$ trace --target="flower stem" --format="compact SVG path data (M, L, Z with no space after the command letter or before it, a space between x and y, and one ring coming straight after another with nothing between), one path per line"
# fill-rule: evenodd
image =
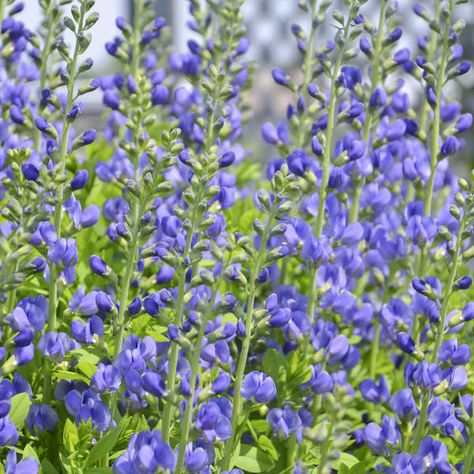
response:
M381 62L383 39L383 25L385 18L386 4L386 0L381 0L380 12L374 55L374 62L372 70L371 83L369 98L371 97L375 89L381 81ZM364 184L365 180L362 178L355 188L352 205L349 217L349 223L357 222L360 205L360 197ZM366 144L368 152L369 149L369 140L372 129L375 116L374 109L369 107L367 111L363 134L363 140Z
M312 0L310 9L311 13L311 23L303 65L302 67L304 76L301 88L301 94L305 99L307 96L307 88L310 83L312 75L312 63L314 51L314 38L316 30L316 26L314 18L316 12L317 0ZM304 122L307 112L307 107L302 111L301 123L298 129L297 144L298 148L304 147L306 138L305 133L306 128Z
M434 58L437 42L437 32L431 29L430 34L430 39L428 44L426 58L428 62L432 63ZM423 102L420 114L420 130L426 131L427 123L428 112L430 107L428 101L425 99ZM440 0L435 0L435 5L434 18L440 18L440 10L441 4Z
M225 446L224 454L221 465L221 472L229 469L231 459L236 443L242 404L241 388L244 376L252 334L252 328L254 308L256 296L256 281L258 276L262 269L265 260L267 239L268 240L275 216L276 209L273 206L269 213L265 228L261 239L258 253L254 268L252 269L249 292L247 302L247 310L245 316L245 334L238 362L234 387L234 399L232 417L232 436Z
M445 29L443 35L443 40L442 53L439 65L435 94L436 94L436 103L434 107L434 115L431 128L432 132L430 153L431 157L430 162L430 175L428 180L426 192L424 200L424 214L428 217L432 215L432 205L434 184L438 162L440 132L441 120L440 116L442 96L449 50L449 32L452 13L453 15L453 4L450 0L450 6L449 15L445 23ZM426 271L427 259L430 247L426 246L422 250L418 271L418 276L423 277Z
M202 344L204 339L207 323L211 317L217 294L219 285L221 278L219 278L215 289L214 290L210 301L201 321L197 338L195 342L195 348L192 359L191 364L190 392L186 402L186 406L182 422L182 426L178 453L178 457L175 474L181 474L184 463L185 451L191 425L193 414L194 402L194 398L196 390L196 382L199 369L199 365L202 349Z
M196 204L193 208L190 227L187 231L185 247L181 261L184 263L188 259L191 249L192 240L202 216L203 211L199 209L198 203L200 203L207 184L211 180L207 179L201 181L196 197ZM171 342L168 374L166 386L168 393L172 398L176 382L176 377L179 349L179 345L175 342ZM187 267L183 266L179 275L178 290L174 323L177 326L181 325L184 312L184 301ZM169 442L171 427L175 408L174 403L174 399L165 403L161 425L162 433L162 437L165 442ZM208 121L208 126L206 136L204 153L208 153L211 148L214 138L215 114L214 107ZM219 102L216 100L214 105L216 109L219 107Z
M327 461L327 458L329 453L330 441L330 437L332 436L333 426L332 420L331 420L327 423L329 423L328 432L326 437L322 444L321 449L320 459L318 467L317 474L323 474Z
M179 351L179 344L172 342L170 350L169 369L166 387L169 394L173 393L175 388L178 357ZM183 268L180 275L178 286L178 290L174 324L178 326L182 324L182 318L184 311L184 301L186 278L187 268ZM171 427L171 420L173 419L174 409L175 408L173 402L169 402L164 406L162 421L162 437L165 442L169 442ZM197 223L197 214L196 207L191 224L191 228L188 230L186 242L182 260L185 261L189 255L191 248L191 244Z
M59 167L59 176L64 175L68 150L69 135L71 122L69 121L67 116L72 105L74 92L74 87L78 72L77 63L80 53L80 48L79 33L82 32L86 10L85 3L81 3L79 21L74 50L70 66L70 76L67 88L67 97L63 120L64 122L62 134L58 161ZM58 284L59 269L56 264L50 262L49 289L49 303L47 331L51 332L56 330L57 321ZM64 188L64 184L60 182L57 187L57 200L54 212L54 223L57 239L61 238L62 226L62 205ZM45 357L44 366L43 393L43 403L49 403L51 396L51 367L50 360Z
M380 341L381 331L381 327L379 322L377 318L375 318L374 325L374 333L371 347L370 362L370 378L374 379L376 375L377 370L378 354Z
M55 17L52 13L51 4L46 12L47 16L47 26L46 37L44 45L40 57L41 57L40 80L38 92L40 98L42 93L45 87L47 78L47 69L49 56L51 52L51 46L53 38L53 29ZM39 152L39 148L41 135L40 129L36 128L34 134L34 149Z
M440 315L440 320L438 324L438 331L436 337L435 342L431 356L431 362L435 363L437 359L439 350L444 338L444 333L448 311L450 298L453 293L453 288L457 275L457 271L459 263L462 246L462 235L466 226L467 212L465 208L459 229L450 274L449 280L445 289ZM426 391L422 398L422 406L413 444L413 452L416 452L424 435L430 397L429 391Z
M327 188L330 170L330 164L333 146L333 131L335 127L335 116L337 100L337 82L344 54L344 47L340 47L338 51L331 81L330 97L327 126L326 131L326 140L324 150L322 167L323 171L319 192L319 197L317 219L315 233L316 238L320 238L322 234L324 223L325 204L327 195ZM318 266L313 264L311 271L308 292L308 302L307 313L312 323L313 320L316 301L316 286ZM349 32L349 27L352 17L350 14L344 28L344 44L346 43ZM303 346L303 359L305 361L309 347L309 336Z
M469 433L469 443L464 460L463 468L464 472L468 473L472 472L473 459L474 451L474 412L471 415L471 423Z

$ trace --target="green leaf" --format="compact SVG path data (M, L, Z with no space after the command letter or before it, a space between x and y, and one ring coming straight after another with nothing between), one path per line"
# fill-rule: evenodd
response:
M260 450L254 447L250 447L243 445L242 446L241 454L233 459L233 465L238 468L250 473L259 473L268 472L272 468L273 464L271 458Z
M367 470L368 472L367 466L365 462L358 462L358 463L352 466L349 472L351 473L349 474L366 474Z
M79 439L78 431L76 426L70 419L66 419L63 431L63 441L65 446L68 453L73 453L78 443Z
M277 451L273 443L268 437L264 435L260 435L258 439L257 447L266 453L267 453L275 460L277 460L279 456Z
M96 371L96 365L93 364L85 361L78 362L77 369L85 375L89 380L92 378Z
M28 457L35 459L38 461L40 460L35 450L30 444L26 445L23 451L23 459L27 458Z
M9 413L9 417L12 422L17 427L18 431L22 430L24 425L24 421L28 414L30 407L32 403L27 393L19 393L11 398L11 408Z
M83 374L67 371L66 371L59 370L54 372L54 376L60 379L71 380L77 380L85 382L88 385L90 381L88 377L84 376Z
M340 466L344 465L350 468L359 463L359 460L354 456L348 453L342 452L339 457L339 458L332 461L331 464L331 468L336 470L340 470Z
M92 350L91 350L80 348L74 350L69 352L69 356L81 362L86 362L93 365L97 365L100 362L101 358L97 353L92 352Z
M272 377L276 382L283 381L286 379L287 366L287 362L285 358L281 353L274 349L271 349L266 351L262 361L263 367L263 371L268 375Z
M59 474L59 473L52 463L47 459L43 459L41 462L41 474Z
M270 427L268 423L265 419L257 419L249 421L251 422L252 427L256 433L264 433L269 431Z
M113 469L110 467L92 467L94 468L90 468L85 471L85 474L109 474L113 472Z
M86 467L90 466L93 464L105 455L110 453L116 445L122 433L126 428L129 422L129 418L124 417L120 422L117 427L109 431L94 445L89 454L85 462Z

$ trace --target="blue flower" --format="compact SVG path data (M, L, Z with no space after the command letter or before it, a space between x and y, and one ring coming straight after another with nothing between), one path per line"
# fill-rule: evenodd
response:
M50 248L48 252L48 257L50 261L58 265L62 265L64 267L68 267L77 263L78 259L78 254L75 240L71 238L71 239L60 238L53 243Z
M232 408L229 401L226 399L223 398L219 399L213 399L200 407L197 414L196 427L201 432L203 436L208 442L212 443L217 439L224 440L224 441L230 438L232 434L232 429L230 419L232 412Z
M39 435L46 431L54 431L59 420L59 418L56 412L50 405L31 404L29 412L25 420L26 425L31 434L35 435Z
M378 384L376 384L374 380L368 379L364 380L359 386L359 389L363 397L368 401L374 403L385 403L389 401L390 397L390 391L388 387L387 383L384 377L380 375L378 379Z
M39 464L37 460L31 457L25 457L19 462L17 462L17 454L15 450L10 450L6 458L5 469L5 474L38 474L39 468Z
M406 388L400 390L394 394L390 402L391 407L397 415L400 420L410 420L417 417L419 412L418 408L413 397L412 391Z
M246 400L250 400L254 399L257 403L267 403L273 400L276 396L276 387L273 379L262 372L257 371L253 371L246 375L243 381L241 391L242 395Z
M73 337L77 342L81 343L92 344L98 342L98 337L102 337L104 334L104 326L103 322L101 318L95 315L88 319L86 323L85 323L80 320L73 320L70 325L71 333Z
M396 474L403 474L407 473L418 474L423 474L427 472L425 462L421 456L407 453L399 453L394 456L392 461L393 471L390 471Z
M159 469L166 473L172 473L176 462L175 455L171 447L161 439L161 433L158 431L144 431L137 434L133 434L128 444L128 448L114 463L113 468L115 474L127 474L150 473L155 472Z
M278 408L274 408L270 410L266 418L271 427L273 432L278 436L284 439L288 439L291 434L295 434L299 444L302 440L302 431L303 425L300 416L287 406L282 409Z
M53 332L46 332L41 338L38 343L38 350L44 355L59 362L62 361L66 353L78 347L76 343L64 332Z
M417 454L424 459L426 466L429 466L431 470L435 470L440 474L449 474L453 472L453 470L448 461L448 450L445 444L439 440L435 440L429 436L422 440Z
M76 424L78 424L82 421L86 422L91 419L92 425L101 433L102 433L110 427L112 421L110 411L106 404L102 402L99 395L91 389L86 389L82 393L76 390L69 391L65 397L65 403L68 413L75 417Z
M0 446L12 446L16 444L18 440L19 434L15 425L9 420L8 416L0 418Z
M184 463L189 473L201 473L209 464L209 460L207 452L201 447L193 448L191 443L187 443L184 461Z
M89 172L85 169L80 169L75 175L71 181L70 184L72 190L78 190L84 188L87 184L89 177Z

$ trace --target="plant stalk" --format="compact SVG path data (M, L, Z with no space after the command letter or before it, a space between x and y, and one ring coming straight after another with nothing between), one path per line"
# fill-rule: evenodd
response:
M464 231L466 223L466 208L460 224L450 275L449 281L445 289L445 293L442 304L440 320L438 324L438 330L431 356L431 362L435 363L437 359L439 350L444 338L444 332L448 311L450 298L453 293L453 286L456 280L462 245L462 235ZM414 452L416 452L424 435L430 398L430 394L427 390L422 397L422 405L414 440L413 445Z
M383 39L383 25L385 18L386 4L386 0L381 0L380 12L374 55L375 60L372 71L371 84L369 99L381 80L380 74ZM349 217L349 223L353 223L357 221L360 207L360 197L365 181L362 177L360 184L359 182L355 187L352 205ZM364 124L363 139L369 151L369 140L372 129L375 116L374 110L369 106L367 113L366 119Z
M241 349L236 372L236 376L234 386L234 400L232 418L232 435L231 439L227 441L224 451L224 456L221 465L221 471L225 471L229 469L231 458L236 444L239 421L242 407L242 401L241 388L244 376L251 341L253 317L257 286L256 285L256 279L261 271L265 260L266 246L273 223L275 215L276 209L272 208L268 216L268 219L262 235L255 265L252 271L248 298L244 324L246 332Z
M59 157L58 161L59 165L59 176L64 175L68 150L69 135L71 123L67 116L71 107L73 102L74 88L78 72L77 63L79 56L79 39L77 35L70 68L70 79L67 88L67 97L63 120L64 124L61 136L61 141ZM56 330L57 322L58 284L59 269L56 264L50 262L49 289L49 302L47 331L51 332ZM61 238L62 226L62 205L64 189L63 183L58 183L57 194L57 200L54 212L54 223L57 239ZM48 404L51 397L51 367L50 360L45 357L44 366L43 397L43 403ZM85 9L84 4L81 4L79 21L78 22L78 33L82 31L84 25Z

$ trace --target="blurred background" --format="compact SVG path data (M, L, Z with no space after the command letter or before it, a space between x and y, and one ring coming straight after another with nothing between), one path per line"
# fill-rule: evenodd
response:
M308 29L308 23L303 12L297 6L297 0L245 0L243 9L247 25L247 32L251 42L249 55L256 65L254 81L250 99L253 113L248 129L250 133L258 133L259 124L269 120L275 122L284 117L289 98L284 89L275 85L271 77L271 69L276 66L285 68L290 74L297 75L301 61L301 57L290 29L292 23L299 23L303 28ZM111 40L116 33L115 18L120 15L133 20L133 0L96 0L96 9L100 14L100 19L93 30L94 39L88 53L94 59L95 67L91 72L94 76L113 72L116 61L105 53L104 42ZM157 5L157 15L166 17L172 26L174 48L182 53L187 50L187 42L191 35L185 24L189 18L187 0L158 0ZM417 35L426 30L426 24L412 13L413 0L399 0L399 12L404 33L400 46L415 46ZM457 17L465 20L468 25L462 38L466 59L474 62L474 0L469 0L468 4L457 7ZM469 73L461 77L449 92L460 100L463 105L463 110L474 113L474 67ZM27 0L22 20L33 30L37 27L41 19L41 13L36 0ZM318 30L317 40L321 43L335 35L333 23L329 17L324 26ZM470 161L469 165L474 167L474 132L467 136L463 159ZM86 108L89 114L101 115L100 95L91 95L90 102ZM376 22L378 13L378 0L369 0L362 11ZM334 0L334 7L344 10L343 0ZM422 3L432 10L434 0L423 0ZM414 100L419 94L419 89L413 89ZM263 157L264 161L270 157Z

